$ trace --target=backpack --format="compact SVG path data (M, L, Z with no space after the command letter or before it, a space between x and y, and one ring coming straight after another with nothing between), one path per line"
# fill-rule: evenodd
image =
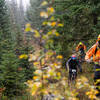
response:
M97 45L95 51L94 55L96 55L98 49L100 49L100 47L97 47Z

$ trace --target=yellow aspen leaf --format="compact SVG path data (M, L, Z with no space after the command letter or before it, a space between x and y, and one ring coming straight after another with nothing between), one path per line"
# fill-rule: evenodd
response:
M38 79L38 76L34 76L33 79L34 80Z
M91 92L86 92L86 95L89 95L90 93Z
M52 27L56 26L57 23L56 22L52 22L51 25Z
M19 56L19 59L27 59L29 57L25 54L23 54Z
M43 75L43 79L47 79L49 77L47 75Z
M34 82L32 80L28 80L27 82L28 84L32 84Z
M41 24L43 25L47 25L48 23L49 22L45 21Z
M57 63L52 64L55 66L57 66Z
M36 30L34 30L35 34L34 33L34 37L39 38L40 37L40 33Z
M43 11L41 13L40 11L40 16L46 18L48 18L48 13Z
M48 39L48 36L47 35L43 35L42 38L42 39L46 40L44 39Z
M52 31L50 31L46 34L51 35L52 35Z
M25 30L25 32L28 32L32 30L32 28L30 27L26 27Z
M63 27L64 25L60 23L56 26Z
M53 15L50 19L50 21L56 20L55 19Z
M61 75L61 73L59 72L57 72L57 76L60 77Z
M39 65L39 62L34 62L34 64L33 62L34 66Z
M57 37L61 35L57 32L55 32L55 34Z
M48 51L47 54L48 56L52 56L53 54L53 52L52 51Z
M42 85L40 82L36 82L34 83L33 84L31 90L32 95L36 95L35 94L37 91Z
M59 55L55 58L59 59L63 59L63 56L61 55Z
M43 1L41 5L41 6L45 6L49 3L47 1Z
M46 89L41 89L41 92L44 94L48 94L48 90Z
M54 76L55 72L54 74L54 71L50 70L52 71L49 71L49 75L52 76Z
M48 13L53 14L55 11L53 7L48 7L47 9Z

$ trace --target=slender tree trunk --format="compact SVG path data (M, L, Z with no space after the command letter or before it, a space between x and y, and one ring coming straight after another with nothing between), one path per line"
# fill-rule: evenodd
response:
M98 22L97 17L98 19L98 15L94 13L93 16L93 24L96 25L97 25Z

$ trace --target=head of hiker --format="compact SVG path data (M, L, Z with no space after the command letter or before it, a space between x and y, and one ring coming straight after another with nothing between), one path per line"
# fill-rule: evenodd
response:
M81 42L78 44L81 46L84 44Z
M71 58L73 59L71 60L76 60L77 58L75 54L72 54Z

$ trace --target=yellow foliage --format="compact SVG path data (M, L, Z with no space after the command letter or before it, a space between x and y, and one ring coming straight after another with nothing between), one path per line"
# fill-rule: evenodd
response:
M40 33L36 30L33 31L35 32L34 37L38 38L39 36L40 38Z
M25 32L28 32L32 30L32 28L30 27L26 27L25 30Z
M50 19L50 21L56 20L55 19L53 15Z
M39 79L39 77L38 76L34 76L33 79L34 80Z
M48 7L47 9L48 13L53 14L55 11L53 7Z
M49 50L46 55L51 56L53 55L53 52L50 50Z
M58 71L57 76L60 77L61 75L60 71L59 73Z
M43 75L43 79L47 79L49 77L47 75Z
M61 35L57 32L55 32L55 34L57 37Z
M25 27L25 32L28 32L32 30L31 26L28 22Z
M47 17L49 16L47 12L42 11L41 13L40 11L40 16L45 18L49 18Z
M33 63L34 65L35 66L39 65L39 62L35 62Z
M50 76L55 76L54 70L49 70L48 73Z
M36 70L34 73L34 74L42 76L40 75L42 75L42 71L40 70Z
M55 68L57 65L57 63L52 64L54 65Z
M43 1L41 5L42 6L44 6L48 4L48 2L47 1Z
M48 36L47 35L43 35L42 39L45 39L43 40L48 39Z
M52 38L51 40L50 38L47 42L47 43L51 43L52 45L53 41Z
M32 84L34 82L32 80L28 80L27 82L28 84Z
M32 54L29 54L29 61L32 61L37 59L37 57Z
M52 27L56 26L57 23L56 22L52 22L51 25Z
M49 22L45 21L41 24L43 25L47 25L48 23Z
M45 64L45 60L43 58L41 61L42 66L43 65Z
M19 56L19 59L27 59L28 57L28 55L24 54L23 54Z
M59 59L63 59L63 56L61 55L59 55L55 58Z
M64 25L60 23L56 26L63 27Z
M46 34L51 35L52 35L52 31L50 31Z
M31 90L32 95L35 95L37 91L42 85L40 82L35 82L32 87Z
M88 95L88 97L92 100L96 99L96 94L99 92L97 90L91 89L90 91L86 92L86 95Z
M26 27L31 27L31 25L32 24L28 23L27 22Z

